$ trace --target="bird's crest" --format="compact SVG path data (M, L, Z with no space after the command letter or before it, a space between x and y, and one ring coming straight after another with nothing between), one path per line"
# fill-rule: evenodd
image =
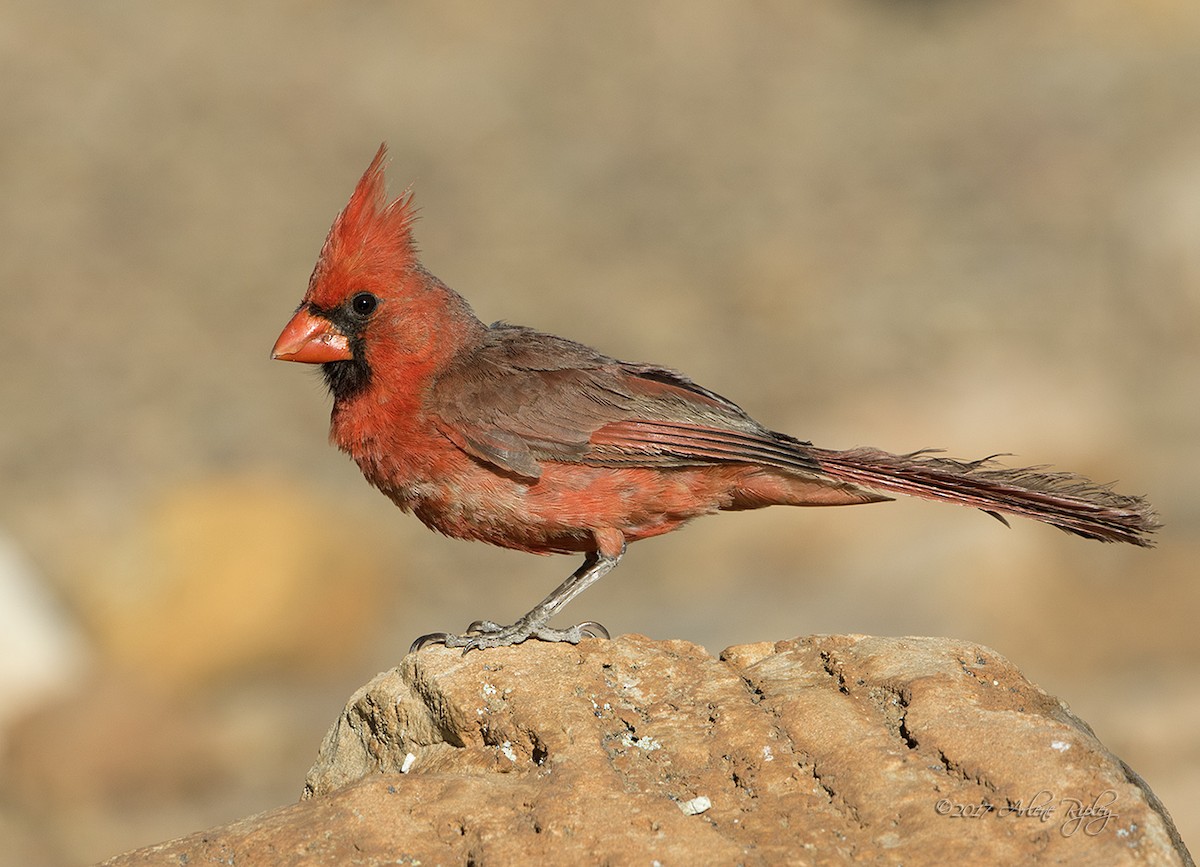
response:
M416 249L411 230L416 215L411 189L407 189L397 198L388 203L384 170L388 147L383 143L359 181L348 203L335 220L329 232L310 280L306 299L322 306L332 306L340 302L352 287L348 284L353 281L394 280L416 263Z

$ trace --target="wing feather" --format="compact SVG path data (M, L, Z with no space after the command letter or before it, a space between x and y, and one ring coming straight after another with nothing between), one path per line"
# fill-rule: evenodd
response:
M558 461L603 466L680 466L731 463L765 464L808 476L822 476L805 443L763 428L734 403L667 368L644 364L625 364L572 341L517 326L495 324L478 350L437 379L428 401L429 415L450 440L470 455L507 472L535 480L540 474L539 461Z

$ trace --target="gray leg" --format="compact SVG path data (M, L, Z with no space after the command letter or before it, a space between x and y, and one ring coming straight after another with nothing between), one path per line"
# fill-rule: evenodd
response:
M413 642L409 652L416 652L431 644L443 644L448 647L463 647L464 655L472 649L483 649L518 644L532 637L544 641L577 643L585 636L609 638L609 632L597 622L589 621L564 629L548 627L547 623L573 599L615 567L621 559L621 553L616 556L590 551L581 566L541 602L512 625L502 626L491 621L474 621L464 634L434 633L422 636Z

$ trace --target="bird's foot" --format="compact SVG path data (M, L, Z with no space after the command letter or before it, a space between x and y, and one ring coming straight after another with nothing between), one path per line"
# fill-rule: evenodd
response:
M419 637L412 644L409 652L415 652L434 644L441 644L447 647L463 647L463 655L474 649L486 649L518 644L532 638L548 642L565 642L576 644L584 637L611 638L608 630L602 625L594 621L586 621L564 629L550 628L545 622L529 621L523 618L512 625L503 626L492 621L481 620L471 623L464 634L433 633Z

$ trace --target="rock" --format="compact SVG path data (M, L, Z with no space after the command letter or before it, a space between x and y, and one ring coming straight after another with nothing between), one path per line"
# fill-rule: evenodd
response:
M386 576L363 547L344 544L358 530L354 524L323 505L310 491L275 479L248 474L213 478L172 487L122 536L88 555L95 564L77 571L88 578L76 588L77 601L104 658L165 688L184 693L244 677L247 672L285 667L293 671L320 673L335 670L355 658L382 615L378 603Z
M6 730L10 723L53 695L68 692L82 676L88 661L88 648L81 631L62 605L58 604L42 578L10 538L0 531L0 747L4 744Z
M1004 657L977 645L945 639L822 636L730 648L717 659L691 643L624 636L612 641L587 640L576 647L535 643L468 655L436 647L408 657L358 691L325 738L299 804L112 859L109 866L218 861L241 864L613 863L832 864L850 861L915 864L1053 862L1103 865L1192 863L1166 811L1145 784L1060 702L1029 682Z

